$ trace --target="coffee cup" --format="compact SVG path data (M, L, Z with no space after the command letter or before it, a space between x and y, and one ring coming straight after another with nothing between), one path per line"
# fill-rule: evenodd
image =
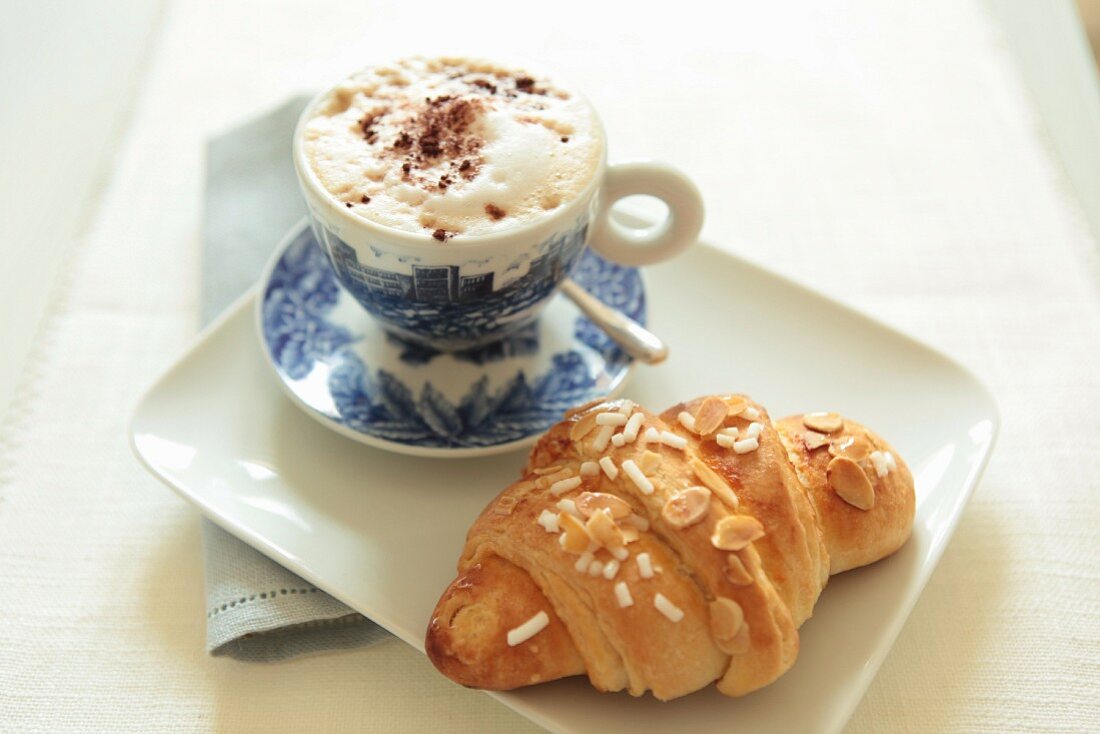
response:
M668 165L652 162L607 163L604 129L591 105L575 92L555 82L490 64L459 59L417 59L365 70L314 97L303 112L293 139L294 163L315 238L325 252L340 283L388 332L441 351L462 350L495 341L534 321L588 246L605 259L629 266L649 265L673 256L694 242L704 220L701 194L686 176ZM611 214L615 202L632 195L654 196L667 206L667 216L654 227L628 228Z

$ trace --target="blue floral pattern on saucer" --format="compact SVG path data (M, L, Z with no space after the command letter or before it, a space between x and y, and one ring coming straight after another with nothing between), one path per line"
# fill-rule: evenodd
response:
M287 391L318 418L347 435L370 444L408 453L445 455L494 453L528 443L558 420L566 409L615 392L623 385L632 365L632 359L563 297L555 298L537 322L495 343L460 353L441 353L388 335L337 282L330 264L308 227L302 227L289 235L273 259L263 284L258 316L263 345ZM580 259L571 277L602 301L645 323L645 291L637 270L608 262L588 250Z

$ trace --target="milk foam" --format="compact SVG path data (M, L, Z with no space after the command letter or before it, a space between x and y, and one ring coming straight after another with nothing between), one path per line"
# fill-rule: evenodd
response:
M552 81L483 62L461 59L413 59L366 69L338 84L318 105L303 129L305 155L322 186L355 214L387 226L413 232L434 234L438 239L484 234L510 229L536 219L571 201L587 187L599 165L605 143L593 110L577 94Z

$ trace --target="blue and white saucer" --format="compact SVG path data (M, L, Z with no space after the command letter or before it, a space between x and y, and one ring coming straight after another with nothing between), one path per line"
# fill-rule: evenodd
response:
M491 455L530 445L570 407L617 394L633 368L633 361L561 294L549 303L536 323L494 344L460 353L441 353L397 339L386 332L338 283L328 261L305 222L295 227L279 245L262 278L255 316L263 350L289 396L321 423L350 438L372 446L410 455L450 457ZM644 286L637 270L607 262L589 250L584 254L571 277L596 297L644 324L646 315Z

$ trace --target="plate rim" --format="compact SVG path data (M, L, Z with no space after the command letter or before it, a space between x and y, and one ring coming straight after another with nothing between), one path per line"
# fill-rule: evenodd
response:
M850 695L822 731L840 731L865 697L868 688L893 647L955 534L964 511L986 470L999 440L1002 423L1001 411L991 390L974 371L950 355L878 318L860 310L840 299L823 293L788 276L708 242L698 242L695 246L708 250L715 256L731 259L750 273L761 273L799 291L821 299L849 316L878 328L910 345L934 355L953 368L989 411L990 432L977 460L972 462L960 488L949 508L944 541L927 556L928 561L921 566L911 598L889 623L878 646L857 675L858 695ZM135 429L144 406L220 329L261 296L257 282L193 337L177 358L142 391L132 408L126 426L131 451L145 469L185 501L197 507L206 518L353 609L343 596L294 557L283 553L245 525L219 512L200 496L192 493L158 470L141 451ZM560 722L543 717L509 692L483 691L525 718L551 731L569 732ZM379 622L387 631L423 653L423 639L409 637ZM461 458L449 453L447 458Z

